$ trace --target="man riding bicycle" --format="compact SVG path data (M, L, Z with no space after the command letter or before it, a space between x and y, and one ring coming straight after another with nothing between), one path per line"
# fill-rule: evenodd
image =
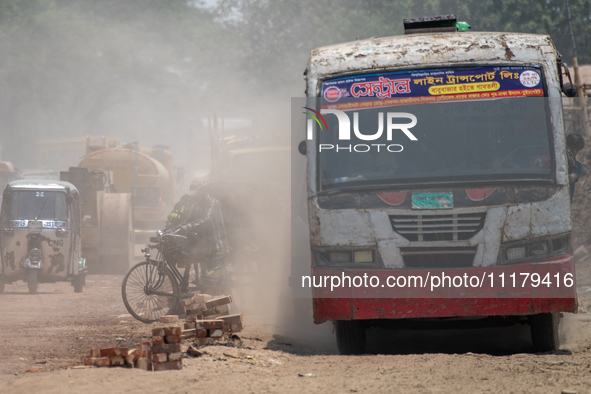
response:
M186 250L189 256L188 270L192 264L195 268L195 278L194 282L202 292L212 293L222 289L229 279L225 265L225 258L228 252L228 241L221 209L218 200L212 196L205 180L197 179L191 183L189 192L182 196L167 219L165 232L177 231L188 238Z

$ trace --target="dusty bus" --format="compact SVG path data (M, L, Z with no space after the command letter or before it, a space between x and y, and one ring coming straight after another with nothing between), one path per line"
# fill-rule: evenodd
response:
M573 94L557 51L549 36L511 33L431 32L351 42L312 50L307 69L307 141L299 146L307 158L307 199L313 270L309 278L302 278L302 286L312 288L314 322L335 321L338 348L343 355L364 353L367 327L415 327L423 323L444 325L458 320L475 325L530 324L534 348L543 352L559 347L557 330L561 312L576 312L577 305L571 237L570 201L565 141L561 103L562 92Z

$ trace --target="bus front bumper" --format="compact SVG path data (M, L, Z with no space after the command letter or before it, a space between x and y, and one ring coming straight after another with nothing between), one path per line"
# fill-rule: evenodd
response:
M545 261L503 266L438 269L339 269L313 268L312 277L323 279L322 286L312 286L314 322L318 324L328 321L349 320L395 319L527 315L553 312L577 312L577 302L574 261L572 254ZM332 277L337 277L348 284L347 276L352 278L352 285L335 287L337 280ZM365 282L360 287L358 279L353 283L355 277L365 278ZM370 283L372 276L377 278Z

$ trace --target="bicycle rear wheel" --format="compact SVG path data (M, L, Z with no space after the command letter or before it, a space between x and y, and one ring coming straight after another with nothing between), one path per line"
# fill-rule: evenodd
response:
M145 262L142 262L131 268L124 278L122 284L122 296L125 307L134 318L145 323L152 323L158 321L160 317L168 314L175 310L179 299L180 293L178 283L167 267L163 272L159 272L157 264ZM161 294L152 294L153 290Z

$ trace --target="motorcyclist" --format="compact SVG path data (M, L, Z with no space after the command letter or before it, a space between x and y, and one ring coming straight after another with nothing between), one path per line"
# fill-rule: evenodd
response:
M221 208L217 199L213 197L205 179L196 179L191 183L189 192L183 195L172 211L168 216L166 226L166 231L176 231L188 237L187 248L186 250L189 254L190 264L195 265L195 284L204 292L213 292L220 291L228 281L228 276L225 264L225 258L228 252L228 243Z

